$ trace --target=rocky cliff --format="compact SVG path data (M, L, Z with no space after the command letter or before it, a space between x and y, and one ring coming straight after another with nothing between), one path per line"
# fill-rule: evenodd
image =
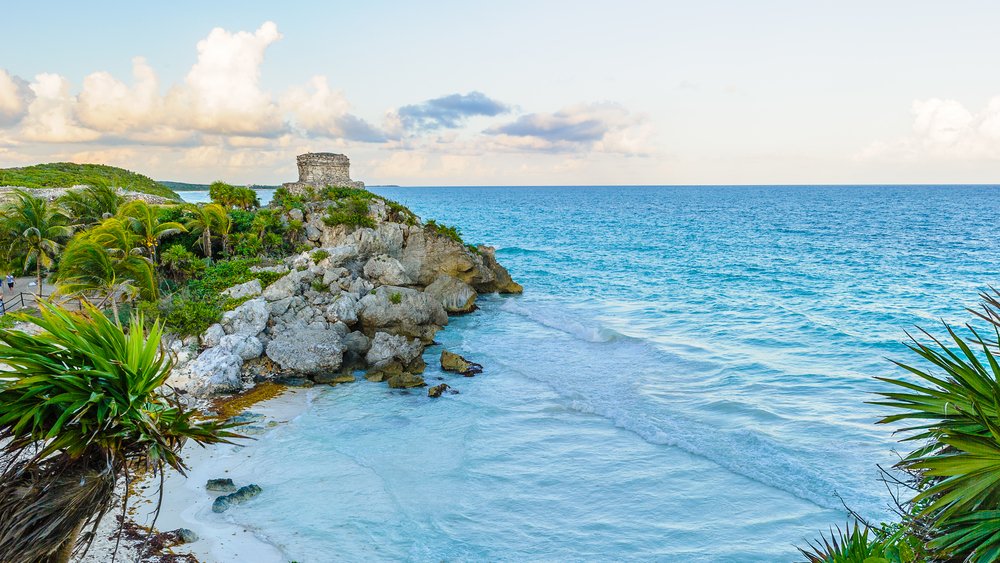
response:
M355 370L365 370L367 379L386 382L394 388L424 385L419 375L425 369L421 353L447 321L449 315L473 311L479 293L520 293L522 288L496 260L493 248L487 246L469 247L430 224L422 224L410 211L376 197L367 200L368 228L328 223L328 213L334 202L314 202L282 212L284 222L300 222L312 248L279 263L261 268L286 274L265 288L257 279L226 290L229 297L246 300L198 338L171 343L178 363L169 383L199 397L238 392L259 381L296 379L322 383L353 382Z

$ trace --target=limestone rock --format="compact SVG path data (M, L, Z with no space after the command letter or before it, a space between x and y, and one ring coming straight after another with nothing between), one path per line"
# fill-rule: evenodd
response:
M331 304L326 307L325 313L325 317L328 321L333 322L339 321L349 325L355 324L358 320L359 301L355 295L351 293L340 293Z
M400 261L416 285L429 286L440 274L447 274L473 286L494 281L494 273L483 264L482 260L462 244L450 238L436 233L429 229L419 226L409 227L408 235L401 255Z
M417 290L401 287L381 286L361 299L358 316L365 333L372 334L379 331L420 338L426 342L432 341L435 333L448 322L447 314L440 302L433 297Z
M428 396L432 398L437 398L441 396L449 387L449 385L443 383L432 387L428 389Z
M475 310L477 294L473 288L464 282L446 274L442 274L430 285L425 288L424 292L438 300L448 313L467 313Z
M420 357L424 347L419 340L383 332L377 332L372 340L366 355L366 360L370 366L377 368L384 366L395 360L404 365L410 364Z
M242 365L241 357L228 350L216 346L203 352L186 366L179 375L183 376L185 371L190 381L186 386L191 391L199 395L212 395L226 393L235 393L242 389L241 369Z
M478 248L483 264L493 273L494 281L490 283L485 283L479 288L483 291L491 292L494 291L505 294L519 294L523 293L523 287L519 284L513 281L508 271L501 265L497 261L495 257L495 248L481 244Z
M223 316L222 325L227 334L246 334L255 336L265 329L270 314L264 298L255 298L244 303L232 311L226 312Z
M207 348L217 346L221 340L226 334L221 324L215 323L207 328L200 337L200 344Z
M403 374L394 375L388 379L388 386L391 388L409 388L426 386L426 384L423 378L419 376L404 372Z
M446 350L442 350L440 358L441 366L443 370L462 374L466 377L471 377L482 372L482 365L469 361L460 355L449 352Z
M388 285L397 286L412 283L411 279L404 269L401 263L396 259L384 254L378 254L367 261L363 269L365 277L371 281L381 285Z
M259 357L262 353L264 348L262 343L255 336L245 333L236 333L224 336L220 341L217 347L218 349L229 352L237 356L244 361Z
M346 351L354 353L360 356L366 355L371 346L371 340L366 335L359 331L354 331L346 335L343 340Z
M261 283L259 279L254 279L247 282L233 286L221 292L221 296L235 299L241 299L258 295L262 292Z
M238 490L231 478L219 478L217 479L209 479L206 483L205 487L207 491L220 492L232 492Z
M343 357L344 347L342 336L337 330L300 329L287 331L279 335L269 342L266 348L267 356L285 370L306 374L313 374L336 371L341 365Z

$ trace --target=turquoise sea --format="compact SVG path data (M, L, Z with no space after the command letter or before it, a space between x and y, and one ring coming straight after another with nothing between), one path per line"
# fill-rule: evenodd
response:
M1000 186L796 187L559 187L381 188L373 190L408 206L424 218L459 226L466 241L495 244L498 258L525 287L524 296L482 296L478 312L454 319L438 337L443 345L485 365L484 374L468 380L435 370L439 346L427 350L428 382L442 378L461 393L437 400L363 381L321 391L305 413L261 439L239 473L263 486L266 495L227 516L258 530L294 561L796 561L795 545L847 520L845 506L873 519L885 517L889 496L875 466L896 460L892 430L873 423L884 409L864 403L882 386L873 376L901 374L886 358L909 359L902 340L914 324L934 329L941 319L964 323L979 291L1000 281L995 218L1000 210Z

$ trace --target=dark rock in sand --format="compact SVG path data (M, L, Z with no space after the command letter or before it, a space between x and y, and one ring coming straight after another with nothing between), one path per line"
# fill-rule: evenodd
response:
M184 528L180 528L171 532L176 539L176 544L183 544L192 543L200 539L198 535L192 530Z
M232 506L240 504L254 498L262 492L262 488L255 484L251 484L240 488L236 492L216 498L212 507L213 512L220 513L225 511Z
M207 491L224 492L232 492L238 490L231 478L221 478L219 479L212 479L208 480L205 487Z

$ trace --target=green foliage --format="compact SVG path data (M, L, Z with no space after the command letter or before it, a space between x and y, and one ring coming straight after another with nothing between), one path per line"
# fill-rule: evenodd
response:
M374 220L368 215L369 209L368 198L360 197L353 195L345 199L341 200L335 205L329 207L323 219L324 223L329 226L344 225L355 227L366 227L373 228L376 226Z
M155 195L178 201L180 200L179 196L167 187L143 175L119 168L105 165L65 163L50 163L18 168L0 169L0 185L17 186L34 189L60 187L69 187L77 185L120 187L132 191Z
M199 258L180 244L174 244L163 251L160 258L163 269L167 271L173 279L177 280L190 278L199 274L205 270L206 266L205 260Z
M400 304L402 301L402 297L401 293L397 292L394 292L390 294L389 299L390 303L395 304Z
M189 282L188 287L192 296L199 298L218 296L221 292L230 287L255 279L259 279L262 287L266 287L284 275L276 272L251 272L250 268L260 263L260 259L234 259L225 261L220 261L207 268L201 276Z
M59 205L65 210L73 225L86 227L98 223L104 219L115 215L123 204L124 200L118 193L115 187L99 185L97 186L89 186L81 190L68 191L58 199Z
M251 188L234 186L220 181L216 181L209 186L209 196L213 202L225 208L235 208L246 210L257 208L260 204L255 191Z
M264 242L254 234L247 232L242 233L238 233L233 237L234 245L233 254L238 257L247 258L257 257L264 253Z
M0 361L9 368L0 382L0 440L4 470L0 476L0 513L4 514L4 534L0 535L0 553L13 554L23 561L55 561L51 555L62 546L71 546L79 530L90 521L94 528L113 503L115 486L131 467L145 467L155 473L169 467L184 473L186 466L179 452L188 439L200 444L222 443L236 437L226 425L213 420L196 420L194 411L186 410L173 394L164 394L163 387L173 365L161 346L162 327L156 322L151 323L147 337L142 330L128 330L93 307L74 315L53 305L41 303L41 317L18 316L42 329L37 336L13 329L0 329ZM135 316L129 326L143 327L143 319ZM86 544L91 536L84 533L82 542Z
M323 283L322 279L314 279L311 283L312 289L317 292L325 292L329 290L329 287Z
M169 236L187 231L184 226L176 222L165 222L160 220L160 207L148 204L140 200L135 200L121 207L117 215L140 239L147 255L154 263L158 262L157 250L161 240Z
M276 189L272 197L272 204L282 208L287 211L293 209L305 210L305 200L303 196L291 193L286 187Z
M836 532L831 531L829 539L824 535L815 543L810 542L808 549L798 549L809 563L903 563L898 560L888 558L888 541L878 538L868 527L863 527L855 523L853 527L848 527L847 531L843 531L838 527Z
M250 211L235 209L227 211L232 224L232 232L235 233L249 232L256 214Z
M160 314L166 326L181 336L198 335L205 331L211 325L221 320L223 309L218 297L192 297L187 295L175 294L170 303L160 307Z
M329 252L323 249L319 249L311 253L311 258L313 262L318 263L330 256Z
M14 190L14 199L5 206L0 217L0 235L4 240L9 241L7 250L13 255L6 256L6 262L15 262L14 257L21 262L25 272L34 264L39 294L42 290L42 269L51 267L61 250L62 243L71 236L72 230L67 224L68 219L57 207L40 198L35 197L21 190Z
M425 224L425 229L438 235L451 239L460 244L464 244L459 231L456 227L446 225L438 223L434 220L428 220Z
M152 263L145 258L134 254L120 254L103 246L90 237L78 236L67 245L59 267L58 284L58 293L68 295L79 295L96 294L101 300L99 307L110 301L113 311L118 314L117 301L122 298L130 299L139 294L152 299L157 295L155 276Z

